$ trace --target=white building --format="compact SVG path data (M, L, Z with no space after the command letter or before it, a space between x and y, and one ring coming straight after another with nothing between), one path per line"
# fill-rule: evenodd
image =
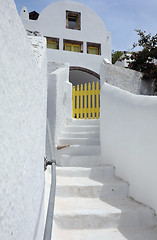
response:
M35 30L47 38L48 56L48 62L65 63L70 63L70 81L74 83L77 82L81 83L97 81L100 77L99 78L100 70L100 66L104 58L111 61L111 37L110 32L107 31L105 26L103 22L97 14L92 10L86 6L78 2L72 1L59 1L51 4L42 11L38 18L38 14L35 14L35 19L37 20L32 20L32 18L28 12L27 8L23 7L20 14L23 23L26 30L34 32Z

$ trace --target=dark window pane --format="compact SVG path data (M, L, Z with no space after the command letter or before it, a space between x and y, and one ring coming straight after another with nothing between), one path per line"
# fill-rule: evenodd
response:
M76 18L68 18L68 22L69 28L73 28L76 29Z

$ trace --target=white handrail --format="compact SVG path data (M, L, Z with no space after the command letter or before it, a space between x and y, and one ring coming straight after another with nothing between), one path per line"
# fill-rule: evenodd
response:
M56 182L56 163L54 159L54 150L50 126L48 118L47 120L47 127L48 137L50 146L51 162L50 160L51 166L51 183L49 199L47 214L45 227L44 236L43 240L51 240L52 231L53 223L54 206L55 200Z
M50 151L51 159L54 159L54 147L51 133L51 129L48 117L47 119L47 127L48 137L50 145Z

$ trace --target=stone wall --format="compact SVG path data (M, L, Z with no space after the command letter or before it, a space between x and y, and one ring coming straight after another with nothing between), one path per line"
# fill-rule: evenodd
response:
M152 83L150 82L145 81L141 80L142 75L141 73L127 68L121 67L116 66L111 64L102 63L101 68L101 74L100 72L101 78L101 84L103 85L104 82L106 82L111 85L118 87L121 89L126 90L129 92L140 95L151 95L153 94L153 90Z

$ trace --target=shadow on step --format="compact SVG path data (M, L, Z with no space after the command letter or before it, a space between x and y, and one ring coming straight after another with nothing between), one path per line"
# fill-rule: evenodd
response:
M107 170L102 177L103 172L96 174L96 169L92 167L89 178L100 183L102 183L102 187L100 191L99 196L100 201L107 203L109 206L114 207L120 210L119 220L117 224L117 228L124 237L124 239L131 240L157 240L157 218L154 211L148 207L143 204L137 202L133 199L128 197L129 191L129 187L128 183L119 178L115 177L110 171L109 175L104 175L107 174ZM109 207L107 211L111 211Z

